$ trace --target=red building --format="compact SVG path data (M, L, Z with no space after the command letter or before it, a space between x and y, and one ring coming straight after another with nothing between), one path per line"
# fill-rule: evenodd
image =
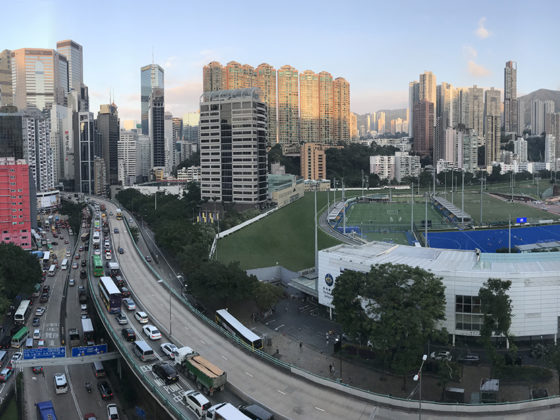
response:
M17 245L26 250L32 249L31 230L31 211L29 173L29 167L25 160L10 158L0 158L0 232L1 230L0 242L11 243Z

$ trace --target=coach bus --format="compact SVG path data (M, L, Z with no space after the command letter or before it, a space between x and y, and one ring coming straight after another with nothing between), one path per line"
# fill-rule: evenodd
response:
M45 401L36 403L37 413L37 419L40 420L57 420L56 414L53 406L52 401L48 400L50 401Z
M102 260L100 255L93 255L93 266L94 276L99 277L103 276L104 274L104 270Z
M24 324L28 316L31 309L31 304L30 300L22 300L19 306L14 315L14 319L15 323L20 324Z
M121 309L122 298L122 294L113 281L110 277L103 276L99 280L99 288L100 294L105 305L109 313L120 313Z
M246 327L225 309L216 310L216 323L239 338L254 350L261 349L263 348L262 338Z
M27 327L22 327L12 338L11 342L11 346L14 348L20 348L26 341L28 337L29 333L29 331Z

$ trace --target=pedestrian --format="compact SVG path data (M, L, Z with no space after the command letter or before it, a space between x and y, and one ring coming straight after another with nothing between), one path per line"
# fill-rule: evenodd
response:
M333 365L331 364L329 364L329 371L331 375L333 372Z

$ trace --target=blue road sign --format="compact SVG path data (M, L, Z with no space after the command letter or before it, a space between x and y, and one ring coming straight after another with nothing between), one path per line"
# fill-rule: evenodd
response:
M517 220L517 223L527 223L527 218L525 217L519 217L515 220Z
M102 344L100 345L91 346L73 347L72 350L72 357L90 356L93 355L103 354L108 352L108 348L107 344Z
M35 359L57 358L61 358L66 356L65 347L57 347L51 348L45 347L47 348L40 348L24 349L23 356L24 360Z

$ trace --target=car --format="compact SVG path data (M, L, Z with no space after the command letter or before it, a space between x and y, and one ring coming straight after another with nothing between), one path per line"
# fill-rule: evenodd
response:
M133 224L131 223L133 223L133 219L131 218L129 218L129 223Z
M0 348L5 349L9 349L11 346L11 338L13 338L9 335L7 335L3 337L2 338L0 341Z
M211 404L207 398L202 394L198 391L190 389L183 393L183 400L187 407L192 411L200 418L206 415L207 411L211 406Z
M128 323L128 319L125 314L121 312L121 313L116 316L115 318L120 325L124 325Z
M83 419L86 420L97 420L97 418L95 414L93 413L88 413L84 415Z
M64 243L67 244L69 244L69 240L67 239L65 239Z
M143 327L143 331L146 336L150 338L150 340L154 340L153 341L161 339L161 334L157 328L153 325L149 324Z
M119 254L124 254L124 249L121 247L119 247L118 250Z
M164 354L165 354L171 359L175 359L178 353L178 348L172 343L164 343L160 345L160 347Z
M0 371L0 382L7 382L7 381L13 373L13 369L5 368Z
M81 261L81 267L86 267L87 263L87 262L85 259Z
M52 240L51 245L56 246L58 245L58 242L54 241L53 242Z
M112 259L112 255L110 251L107 251L105 254L105 256L106 260L110 260Z
M50 285L43 285L42 290L43 293L49 293L50 291Z
M121 331L122 336L124 337L126 341L132 342L136 340L136 335L133 329L131 328L123 328Z
M72 278L70 278L68 282L69 286L75 286L75 280Z
M49 297L49 293L42 293L39 301L41 302L39 303L44 303L48 302Z
M41 326L40 325L40 318L36 317L34 319L33 317L32 326L35 327Z
M80 278L82 279L86 279L87 277L87 273L85 269L82 269L80 272Z
M147 262L152 262L152 260L151 256L147 255L146 254L145 258Z
M125 286L126 288L126 283L122 276L118 275L115 275L113 279L116 286L120 288L121 287Z
M78 252L75 256L75 259L78 260L80 259L80 255Z
M452 359L451 353L448 351L440 351L438 352L433 352L430 354L430 358L435 360L442 361L444 360L451 361Z
M35 312L35 315L38 317L42 316L45 312L45 308L43 307L38 307Z
M65 254L66 257L70 257L71 255L71 253L68 249Z
M114 228L114 234L119 234L119 229L118 228Z
M463 356L462 356L457 359L458 362L466 364L471 364L475 365L479 363L480 361L480 359L478 355L474 354L467 354Z
M83 250L85 251L89 251L89 244L87 244L85 245Z
M84 246L81 246L78 248L79 252L85 251L84 250Z
M178 375L177 370L169 363L165 362L161 362L153 365L152 367L152 371L167 384L167 385L178 381Z
M118 413L118 409L116 404L108 404L107 407L107 411L108 419L111 420L119 420L120 418Z
M41 333L39 329L35 329L33 333L33 339L35 340L39 340L41 337Z
M77 262L73 262L72 265L72 269L78 269L78 264Z
M96 255L100 256L101 254L101 253L100 249L95 249L94 254L95 255Z
M43 373L43 367L41 366L33 366L32 368L32 372L37 374L42 373Z
M121 294L122 296L126 298L131 296L131 293L127 287L122 287L120 288Z
M98 382L97 387L103 400L111 400L113 397L113 393L109 384L107 381L102 381Z
M145 312L141 311L137 311L134 316L139 323L142 324L147 324L149 320L147 315Z
M81 313L84 314L82 313L87 313L87 304L83 303L85 304L81 304L80 307Z
M10 363L16 362L22 359L23 359L23 353L21 352L16 352L12 355Z
M136 308L135 302L130 298L124 298L122 301L126 309L129 311L135 310Z

